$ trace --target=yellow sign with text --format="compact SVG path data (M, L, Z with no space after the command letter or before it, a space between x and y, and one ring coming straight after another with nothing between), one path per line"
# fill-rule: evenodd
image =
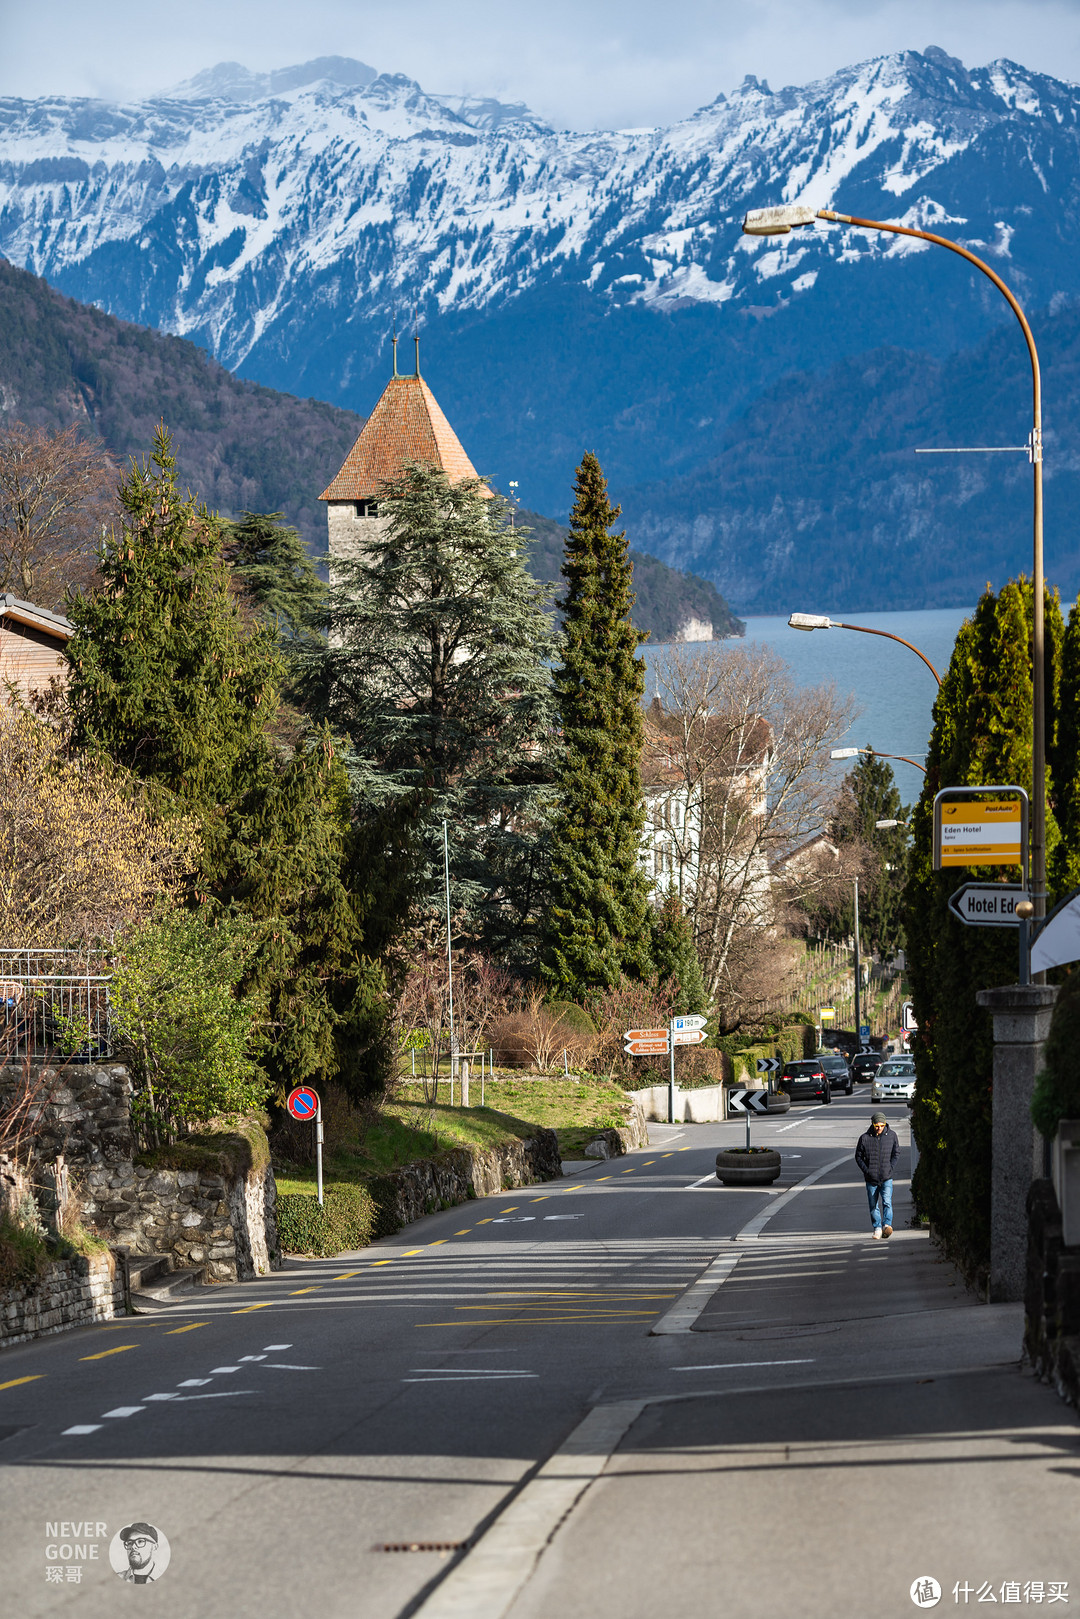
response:
M1021 865L1022 808L1020 798L978 801L968 800L942 803L940 807L940 863L942 867L953 866L967 867L998 864Z

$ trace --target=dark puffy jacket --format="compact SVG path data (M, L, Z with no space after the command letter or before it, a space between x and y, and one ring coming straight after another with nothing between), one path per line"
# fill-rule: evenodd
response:
M868 1128L859 1139L855 1153L855 1161L867 1182L878 1183L893 1179L895 1164L899 1154L899 1142L896 1134L889 1125L877 1136Z

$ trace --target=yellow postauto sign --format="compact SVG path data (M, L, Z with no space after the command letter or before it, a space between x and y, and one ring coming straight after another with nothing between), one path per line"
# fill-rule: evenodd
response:
M940 863L942 867L1002 864L1021 865L1022 808L1020 798L994 800L945 802L940 805Z

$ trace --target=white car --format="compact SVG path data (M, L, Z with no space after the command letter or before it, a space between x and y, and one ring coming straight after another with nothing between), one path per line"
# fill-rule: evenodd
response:
M872 1083L871 1101L913 1100L915 1085L915 1070L913 1061L909 1058L893 1058L882 1063L877 1070Z

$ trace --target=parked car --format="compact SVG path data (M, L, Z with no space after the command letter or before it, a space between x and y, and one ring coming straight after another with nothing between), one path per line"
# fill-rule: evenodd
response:
M817 1053L817 1057L828 1078L831 1090L838 1090L852 1096L854 1089L854 1080L846 1058L841 1053Z
M851 1068L856 1082L863 1082L873 1079L874 1074L885 1059L880 1052L861 1052L852 1057Z
M904 1100L909 1101L913 1098L915 1085L915 1068L912 1058L889 1058L879 1066L873 1080L871 1095L872 1101Z
M825 1104L831 1103L831 1085L821 1062L816 1058L789 1062L784 1065L780 1078L780 1087L789 1094L793 1102L797 1100L818 1100Z

